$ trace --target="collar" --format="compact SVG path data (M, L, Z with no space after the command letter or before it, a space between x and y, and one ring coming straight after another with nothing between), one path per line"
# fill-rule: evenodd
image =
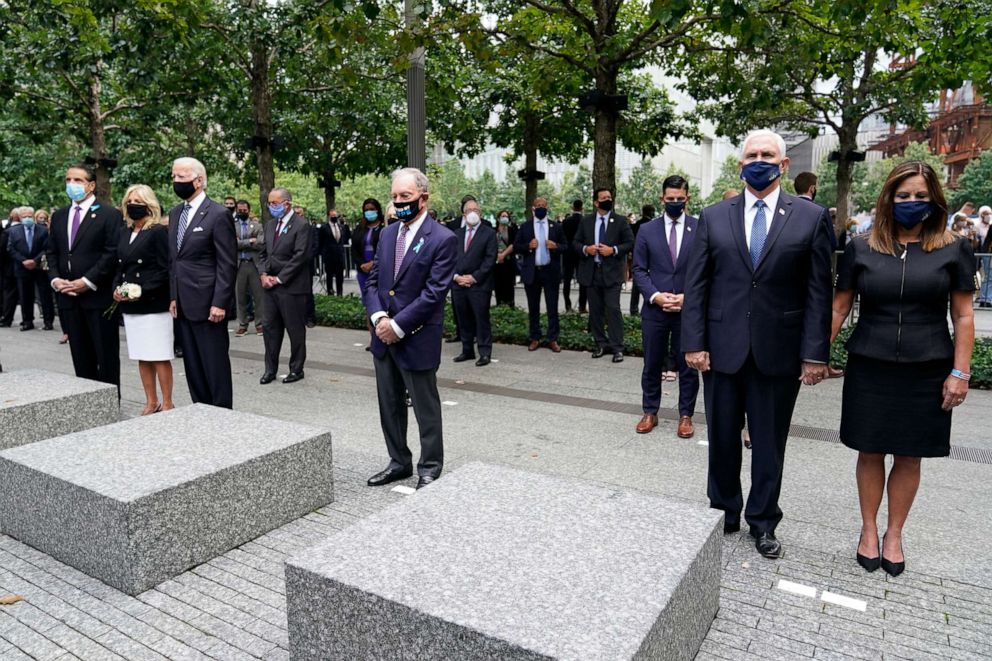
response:
M81 218L85 216L96 201L96 197L92 194L80 202L73 202L70 208L74 214L74 208L79 207L81 211ZM70 223L72 216L70 213Z
M674 222L682 223L684 226L685 222L686 215L684 212L676 219L672 219L667 214L664 214L664 220L666 224L670 224Z
M417 232L423 223L427 215L427 210L424 210L417 218L406 225L408 234Z
M766 206L770 213L774 213L777 207L781 192L781 186L779 185L770 193L761 199L765 202ZM755 203L759 198L755 195L745 186L744 192L745 204L745 211L749 211L754 208Z
M294 213L292 209L290 209L290 211L280 219L279 220L278 222L286 224L288 224L289 220L293 217Z
M205 191L201 190L198 194L191 199L183 202L187 204L194 208L198 208L203 202L206 197Z

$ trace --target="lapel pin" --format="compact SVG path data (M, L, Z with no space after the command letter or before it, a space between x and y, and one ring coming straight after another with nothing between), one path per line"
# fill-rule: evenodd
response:
M687 232L691 232L692 230L692 228L691 227L687 227L686 230Z
M779 214L781 215L785 215L785 210L780 208L779 210Z

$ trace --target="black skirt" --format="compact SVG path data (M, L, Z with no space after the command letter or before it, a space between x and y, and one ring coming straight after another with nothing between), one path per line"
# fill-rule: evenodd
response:
M874 359L850 353L844 379L840 436L845 445L860 452L916 457L943 457L949 455L950 444L951 412L942 411L943 385L953 366L953 358L917 363L899 363Z

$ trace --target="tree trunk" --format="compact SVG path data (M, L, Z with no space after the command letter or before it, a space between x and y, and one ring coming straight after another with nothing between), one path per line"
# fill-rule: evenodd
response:
M103 69L101 60L97 65L97 70L91 75L89 87L89 107L88 111L89 119L91 157L95 160L94 166L96 179L95 195L97 199L113 204L109 170L100 162L107 157L106 148L106 138L100 101L102 86L100 75Z
M322 174L325 184L324 192L325 202L325 217L327 212L336 207L336 188L333 184L334 178L334 171L329 169Z
M256 145L256 161L260 194L259 200L263 218L268 219L267 203L268 195L275 186L273 148L272 142L273 132L269 73L268 50L262 42L257 41L252 44L251 57L251 97L255 137L261 139Z
M594 126L594 152L592 177L594 190L598 188L609 188L616 196L616 147L618 131L619 114L611 109L601 107L595 111ZM617 91L618 70L600 70L596 77L596 88L603 95L615 95Z
M525 181L525 214L529 217L533 202L537 196L538 180L531 174L537 170L537 159L538 153L540 122L535 112L529 110L525 115L524 120L525 124L524 131L523 149L525 160L524 168L530 176Z
M842 129L839 135L839 144L838 148L840 157L837 163L837 200L836 205L835 234L839 237L842 232L846 230L847 220L850 214L850 194L853 176L854 164L850 159L850 152L857 149L857 124L853 129L842 125Z

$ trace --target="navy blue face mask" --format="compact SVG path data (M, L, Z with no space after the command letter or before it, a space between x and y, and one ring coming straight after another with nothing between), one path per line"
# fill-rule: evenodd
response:
M685 201L681 201L675 202L667 201L664 203L665 207L665 212L668 217L674 220L680 218L685 209L686 203Z
M909 202L901 202L893 204L893 216L895 221L907 229L911 229L925 220L934 212L934 205L929 201L911 201Z
M768 188L781 174L780 165L763 161L755 161L742 166L741 177L750 187L759 192Z

